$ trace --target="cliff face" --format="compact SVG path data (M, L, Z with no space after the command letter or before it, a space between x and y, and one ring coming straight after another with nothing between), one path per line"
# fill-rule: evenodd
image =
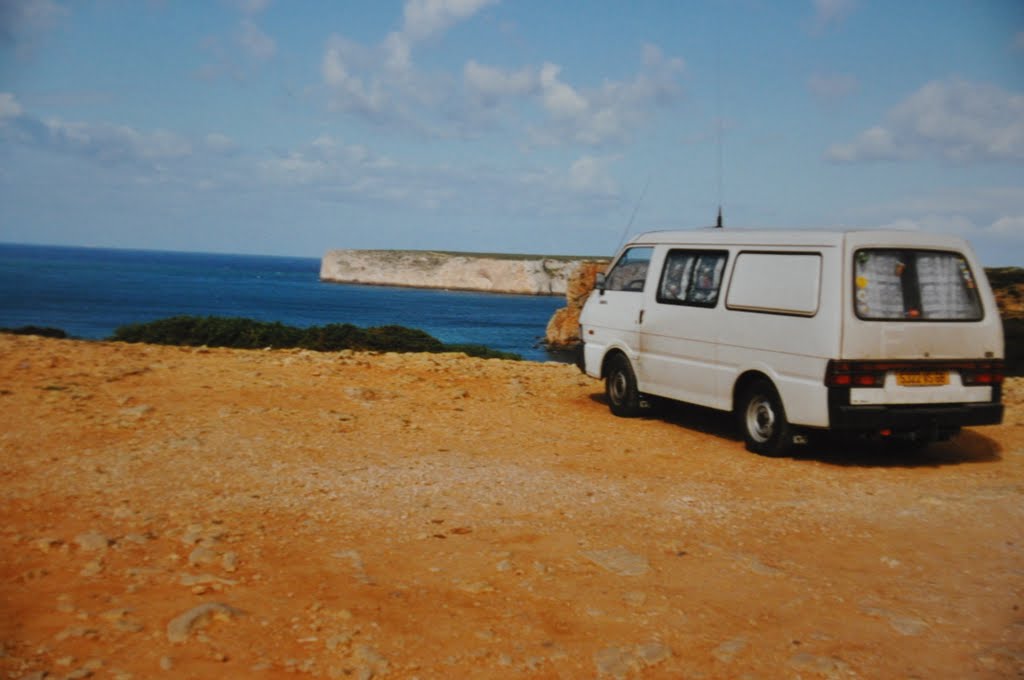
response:
M320 280L332 282L480 291L489 292L540 295L564 295L567 290L567 281L579 267L582 260L523 256L507 257L424 251L360 250L331 250L321 259Z
M580 343L579 330L579 319L582 308L594 287L597 273L604 272L608 265L607 261L587 261L581 263L568 281L566 296L567 306L556 311L548 323L545 340L548 347L559 349L571 349Z

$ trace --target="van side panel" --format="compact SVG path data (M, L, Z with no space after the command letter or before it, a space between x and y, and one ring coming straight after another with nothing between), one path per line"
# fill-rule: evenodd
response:
M807 316L814 316L820 304L821 256L815 253L780 253L742 252L738 255L726 300L727 309Z
M655 302L646 309L641 334L642 349L637 368L640 390L647 393L720 409L730 409L731 405L718 386L720 380L716 345L720 311L706 308L662 305Z
M727 303L718 319L719 335L718 359L721 389L731 408L738 377L750 371L760 372L771 379L781 396L788 420L797 425L824 427L829 426L828 395L823 379L828 360L838 355L841 338L842 308L836 301L841 289L841 254L839 248L824 247L812 250L762 251L755 257L744 258L743 249L739 250L726 299ZM765 290L757 294L758 304L765 308L792 309L784 313L728 308L729 300L749 303L752 274L762 279ZM810 302L806 292L815 288L819 291L816 305ZM739 294L733 294L732 281L740 282ZM754 265L749 271L737 271L747 263ZM774 291L769 290L781 282L781 287ZM820 268L813 266L820 257ZM796 278L797 269L803 281Z

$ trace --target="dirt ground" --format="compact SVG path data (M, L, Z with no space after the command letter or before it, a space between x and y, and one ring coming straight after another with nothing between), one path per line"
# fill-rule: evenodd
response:
M301 676L336 678L1021 678L1024 667L1024 380L1007 381L1005 424L966 431L954 441L913 454L820 445L777 460L746 453L726 416L684 406L650 419L618 420L605 407L601 385L566 365L472 359L459 355L329 354L141 346L0 335L0 675L11 678L267 678Z

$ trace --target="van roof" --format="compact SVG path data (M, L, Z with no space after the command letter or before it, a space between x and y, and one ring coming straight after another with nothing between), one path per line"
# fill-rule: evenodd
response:
M959 237L911 230L792 230L713 228L653 231L640 234L630 239L628 245L647 245L668 244L770 246L839 247L845 242L854 247L881 246L923 247L962 250L967 248L965 241Z

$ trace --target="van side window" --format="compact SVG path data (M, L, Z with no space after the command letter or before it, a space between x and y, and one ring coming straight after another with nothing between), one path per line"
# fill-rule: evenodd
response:
M608 274L606 278L605 290L612 291L628 291L639 292L643 291L650 261L653 251L653 247L634 247L625 251Z
M658 291L657 301L661 303L713 307L717 304L723 273L727 260L727 251L702 251L672 250L667 254Z

